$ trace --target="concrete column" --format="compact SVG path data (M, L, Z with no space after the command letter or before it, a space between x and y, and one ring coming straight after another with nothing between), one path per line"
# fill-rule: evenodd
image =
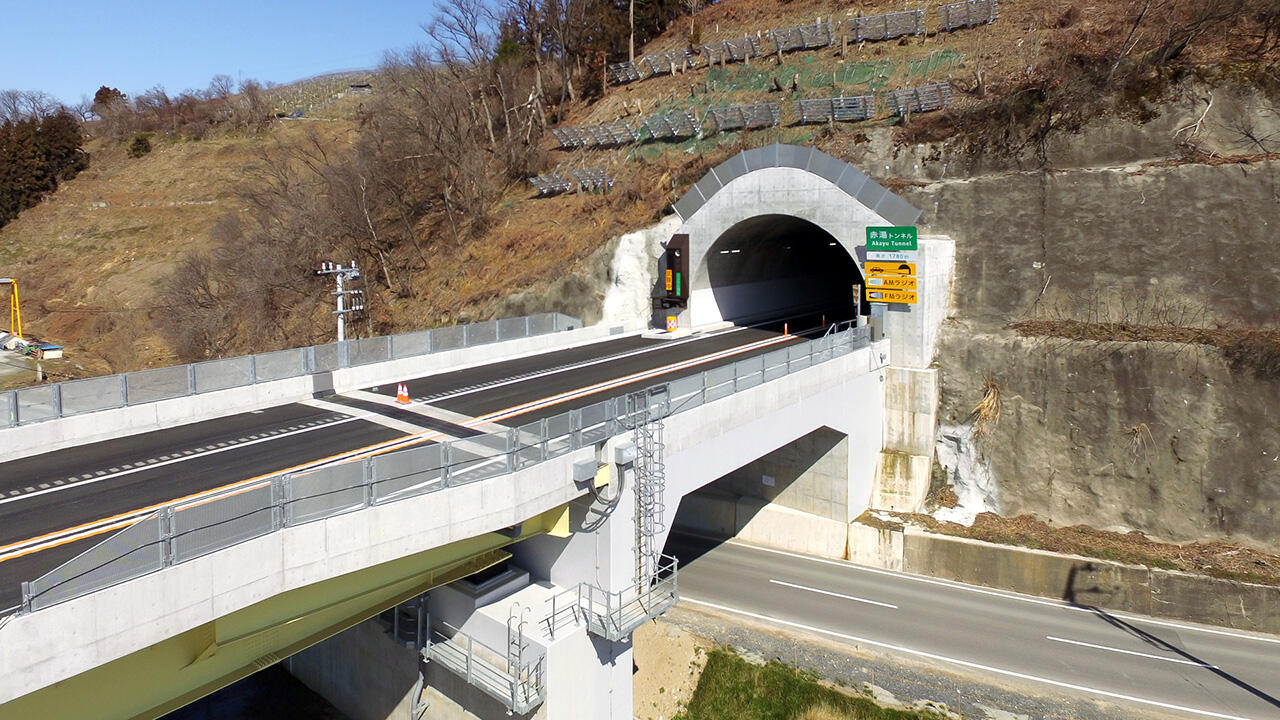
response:
M885 331L891 342L890 366L885 373L885 443L877 470L871 501L871 507L910 512L921 510L930 485L939 396L939 380L936 368L932 368L940 327L947 314L955 251L954 241L947 236L924 236L919 238L919 303L904 311L890 311L885 314Z
M589 496L571 506L571 538L535 537L512 549L516 562L536 577L553 585L555 591L572 589L585 582L607 592L619 592L632 586L635 572L634 476L631 467L611 466L610 484L601 489L601 500ZM631 640L611 642L580 629L548 646L546 717L550 720L570 720L589 717L604 720L631 720L633 716L632 681L633 659ZM614 439L611 446L630 439L626 436ZM604 456L613 459L611 450Z

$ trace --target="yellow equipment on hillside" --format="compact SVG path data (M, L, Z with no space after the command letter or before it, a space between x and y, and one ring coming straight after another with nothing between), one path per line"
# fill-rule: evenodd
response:
M0 285L11 285L10 302L10 328L9 332L22 340L21 319L19 305L19 293L16 279L12 278L0 278Z

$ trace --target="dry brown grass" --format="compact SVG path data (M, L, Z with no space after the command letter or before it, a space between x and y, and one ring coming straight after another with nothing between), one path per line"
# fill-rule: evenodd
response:
M988 436L994 432L999 423L1002 414L1001 387L989 376L984 379L983 396L970 414L968 418L974 429L974 439L979 440Z

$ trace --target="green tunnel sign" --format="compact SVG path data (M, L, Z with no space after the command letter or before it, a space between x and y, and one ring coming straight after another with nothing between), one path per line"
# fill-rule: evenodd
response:
M918 243L917 228L912 226L877 227L867 226L866 231L866 249L871 252L878 251L918 251Z

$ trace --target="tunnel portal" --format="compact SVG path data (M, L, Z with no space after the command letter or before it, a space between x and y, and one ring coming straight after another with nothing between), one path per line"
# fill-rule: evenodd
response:
M846 249L830 233L808 220L784 214L767 214L753 217L734 224L716 239L705 257L705 273L699 273L710 288L723 319L739 325L751 325L790 322L792 328L801 329L851 319L856 311L854 287L863 283L859 267Z

